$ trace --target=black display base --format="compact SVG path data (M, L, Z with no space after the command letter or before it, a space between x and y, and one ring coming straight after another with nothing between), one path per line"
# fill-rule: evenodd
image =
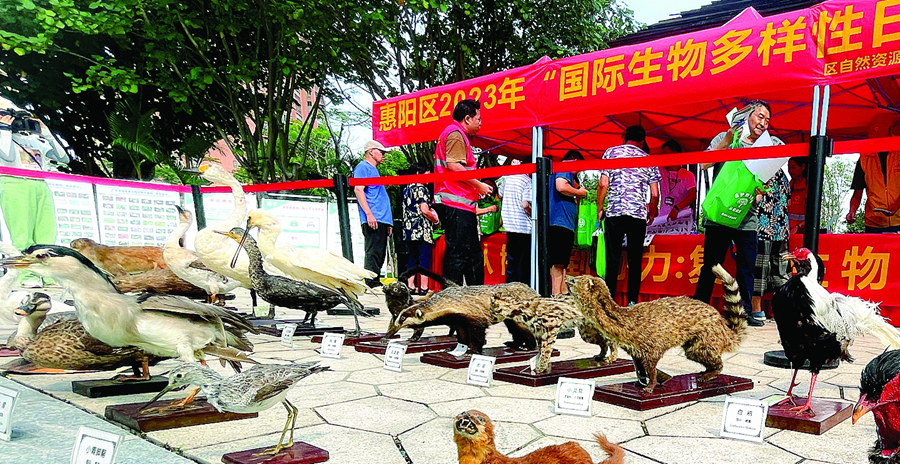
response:
M779 350L775 351L765 352L763 361L765 365L781 368L791 369L791 365L783 350ZM840 360L835 360L830 363L823 365L821 369L824 370L834 369L840 366ZM808 359L800 369L807 370L809 369L809 362Z
M72 381L72 391L77 394L90 398L95 398L159 392L168 385L168 379L164 376L152 376L147 380L121 381L113 379L77 381Z

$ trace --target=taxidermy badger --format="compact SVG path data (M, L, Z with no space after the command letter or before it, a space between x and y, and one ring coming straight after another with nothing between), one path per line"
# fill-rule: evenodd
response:
M455 287L456 284L420 266L404 271L397 280L388 284L383 287L386 305L391 315L388 331L391 331L397 323L397 318L402 311L417 302L413 297L410 287L406 283L411 275L420 274L425 275L439 284L442 288ZM423 334L424 328L415 329L413 336L408 340L411 342L418 341ZM426 299L433 295L433 292L429 292L422 300ZM453 335L453 329L452 328L449 335Z
M439 325L445 325L456 330L458 343L467 345L470 352L481 353L486 341L486 329L496 321L490 311L491 297L497 292L502 290L507 293L529 298L537 296L536 292L526 285L519 283L506 283L508 284L458 287L449 287L439 292L422 302L414 304L401 311L385 336L389 338L405 327L416 330ZM514 344L533 350L536 346L535 340L528 330L519 326L509 318L507 327L512 335Z

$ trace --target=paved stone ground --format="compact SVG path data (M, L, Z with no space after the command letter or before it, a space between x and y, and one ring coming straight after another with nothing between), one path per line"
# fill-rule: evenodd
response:
M576 439L599 461L605 457L590 437L598 431L627 449L627 464L668 463L674 464L717 463L862 463L875 438L875 426L871 413L853 426L848 420L821 436L766 428L763 444L718 438L724 398L720 397L642 412L594 401L591 417L562 416L552 412L556 385L534 388L496 381L488 388L465 385L466 369L452 370L420 363L418 353L405 356L402 373L384 370L382 356L361 353L344 346L341 359L321 359L309 337L294 337L294 348L285 348L276 337L258 335L250 337L257 346L253 357L263 363L320 360L334 370L306 378L288 394L288 399L300 409L294 438L328 450L333 464L451 464L457 462L450 421L458 412L475 408L494 419L499 450L517 456L547 445ZM124 434L127 438L118 462L182 462L177 456L101 419L106 405L147 401L152 394L90 399L71 393L70 381L110 377L106 374L9 376L0 385L12 384L24 392L25 406L18 409L14 422L14 441L0 444L3 463L67 462L77 426L83 424ZM286 419L284 408L276 406L252 419L147 433L147 438L197 462L219 463L223 453L274 445ZM738 352L726 354L724 373L753 379L755 387L736 396L758 399L786 393L791 372L762 364L763 353L780 348L774 323L761 328L748 328L749 335ZM821 373L815 396L855 404L860 372L867 362L883 350L876 339L868 337L858 340L851 350L858 360ZM658 367L672 375L696 372L701 367L685 358L679 348L666 354ZM361 320L364 330L383 333L390 319L380 296L365 295L362 303L381 308L381 315ZM558 341L562 360L589 357L597 351L577 338ZM352 317L319 315L318 323L352 328ZM488 330L488 346L497 346L509 338L501 324ZM599 386L633 380L633 373L596 379ZM805 395L810 374L801 371L798 392ZM248 294L239 291L236 306L249 309ZM174 362L164 362L152 368L154 375L170 370ZM278 318L295 318L303 313L278 309ZM426 335L445 335L446 327L427 329ZM8 330L0 330L3 340Z

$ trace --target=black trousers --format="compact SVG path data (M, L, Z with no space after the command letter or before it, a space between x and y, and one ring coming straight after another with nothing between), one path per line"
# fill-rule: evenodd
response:
M617 280L621 265L623 239L627 236L627 249L626 249L628 269L626 302L637 302L640 291L642 268L643 244L646 232L646 220L627 216L608 217L604 222L605 228L604 232L606 249L606 275L605 280L612 296L615 297Z
M507 255L507 282L518 282L530 284L531 259L531 234L508 232L506 233L507 243L506 249Z
M361 224L365 242L365 257L364 268L376 273L376 277L371 279L366 279L366 284L372 287L380 285L379 277L386 257L386 249L389 225L384 223L377 223L377 229L373 229L366 223Z
M735 278L738 284L743 304L747 314L751 314L751 294L753 287L753 273L757 252L757 231L743 231L707 222L705 230L703 265L701 269L696 288L694 298L709 304L712 295L715 277L711 270L714 265L723 263L730 246L734 244L736 248L736 254L737 274Z
M445 278L459 285L463 285L463 278L467 285L484 285L484 261L482 249L478 237L478 222L475 213L454 208L444 207L441 221L445 229L445 242L446 246L443 261L443 274Z

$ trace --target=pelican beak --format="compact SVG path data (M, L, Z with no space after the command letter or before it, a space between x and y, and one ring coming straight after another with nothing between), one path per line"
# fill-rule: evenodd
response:
M862 404L865 400L865 396L863 395L858 402L854 407L852 415L852 424L854 424L863 416L872 409Z
M162 396L171 391L183 389L187 385L177 386L172 385L174 384L169 384L152 399L148 402L143 405L139 408L138 412L142 411L147 408L153 403L160 399Z
M7 268L11 268L22 269L29 267L30 265L38 263L38 260L31 256L25 255L13 257L0 260L0 265Z

